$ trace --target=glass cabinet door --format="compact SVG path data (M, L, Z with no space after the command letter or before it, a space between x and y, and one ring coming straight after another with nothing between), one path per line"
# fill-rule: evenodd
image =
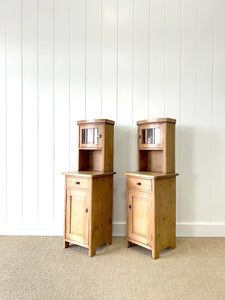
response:
M150 128L148 129L147 130L147 144L154 144L154 128Z
M154 127L156 128L146 128L139 130L141 131L140 140L140 146L144 146L153 145L155 146L161 144L161 140L160 129L159 127Z
M100 129L97 127L91 127L87 128L81 128L80 131L81 136L80 141L80 147L99 147L100 139L102 135L100 133Z

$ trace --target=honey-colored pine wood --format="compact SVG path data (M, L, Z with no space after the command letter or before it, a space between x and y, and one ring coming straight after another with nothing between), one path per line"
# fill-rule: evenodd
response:
M137 122L138 128L137 126L138 154L138 170L141 171L159 172L166 173L175 173L175 126L176 120L168 118L158 118L160 119L145 120ZM147 139L147 129L160 129L160 138L159 143L148 144ZM145 136L142 135L145 134Z
M79 134L78 141L79 145L78 162L78 170L81 171L88 171L86 170L94 171L109 172L113 171L113 165L114 143L114 121L110 120L102 119L103 120L98 119L94 120L83 120L77 122L79 130ZM99 130L98 144L87 144L87 139L83 144L82 139L82 130L86 129L93 129Z
M161 174L157 176L150 172L133 172L124 173L127 177L127 190L126 195L127 201L127 222L126 245L129 249L131 243L140 245L148 249L152 250L152 257L155 259L159 257L160 251L168 247L173 249L175 246L175 238L176 226L175 222L176 210L176 177L178 174ZM143 183L148 180L150 184ZM143 185L139 185L140 181Z
M177 174L175 171L175 126L176 120L168 118L161 118L163 119L144 120L136 122L138 126L137 135L138 171L134 172L129 172L123 173L127 176L126 183L126 203L127 219L126 242L126 247L129 248L132 244L136 244L151 250L153 259L159 258L160 251L168 247L172 249L176 246L176 178ZM147 129L153 129L151 132L152 136L147 136ZM160 135L156 136L159 132L154 130L160 130ZM155 142L150 143L151 139Z
M65 177L65 194L64 227L64 233L63 248L69 247L69 242L89 249L89 256L94 256L97 248L103 244L111 245L112 241L112 217L113 195L113 176L116 172L113 172L113 150L114 128L114 121L103 119L104 120L86 120L78 121L78 130L79 134L78 141L78 162L79 170L74 172L66 172L62 173ZM98 135L95 135L95 130L98 131Z
M144 244L148 244L149 240L148 238L150 234L150 226L149 222L150 220L149 216L151 213L151 201L150 196L148 193L137 191L132 189L129 189L129 183L128 185L128 209L127 207L128 215L128 235L131 239L141 243Z
M97 248L106 242L110 246L112 239L112 222L113 188L113 175L116 172L110 172L106 173L85 171L80 174L79 172L65 172L66 183L65 188L66 199L65 206L65 220L64 247L68 247L70 242L71 243L83 246L89 249L89 256L95 255Z

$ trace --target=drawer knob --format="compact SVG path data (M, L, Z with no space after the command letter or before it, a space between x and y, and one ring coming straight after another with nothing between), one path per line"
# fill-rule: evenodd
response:
M88 208L86 208L85 210L86 214L88 212Z
M81 183L79 182L75 182L75 184L79 185Z
M129 209L131 209L131 203L129 206Z
M140 187L141 183L142 182L137 182L137 186L138 184Z

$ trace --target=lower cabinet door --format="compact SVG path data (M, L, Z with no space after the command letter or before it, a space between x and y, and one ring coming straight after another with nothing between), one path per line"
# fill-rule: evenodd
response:
M152 210L152 195L148 193L137 191L128 190L127 208L128 224L127 230L128 238L132 238L131 239L146 245L151 245L152 230L151 226Z
M87 191L73 190L69 190L68 192L67 190L66 221L66 238L75 242L88 245L89 223L89 192Z

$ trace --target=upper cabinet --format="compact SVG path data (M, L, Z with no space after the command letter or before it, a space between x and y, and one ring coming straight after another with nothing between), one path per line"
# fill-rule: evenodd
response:
M79 136L79 150L78 157L79 171L94 171L109 172L113 171L113 161L114 139L114 126L115 122L111 120L103 119L96 119L94 120L83 120L77 122L78 126Z
M176 120L168 118L159 118L157 119L143 120L137 122L138 149L138 170L141 171L159 172L166 173L175 173L175 126Z
M80 134L79 132L80 139L79 144L79 148L100 148L102 147L103 135L104 128L102 125L92 124L88 124L84 125L81 125L80 128Z
M162 130L160 124L156 125L154 124L150 124L152 125L143 125L139 126L139 134L138 132L139 140L139 148L162 147L163 142L161 132Z

